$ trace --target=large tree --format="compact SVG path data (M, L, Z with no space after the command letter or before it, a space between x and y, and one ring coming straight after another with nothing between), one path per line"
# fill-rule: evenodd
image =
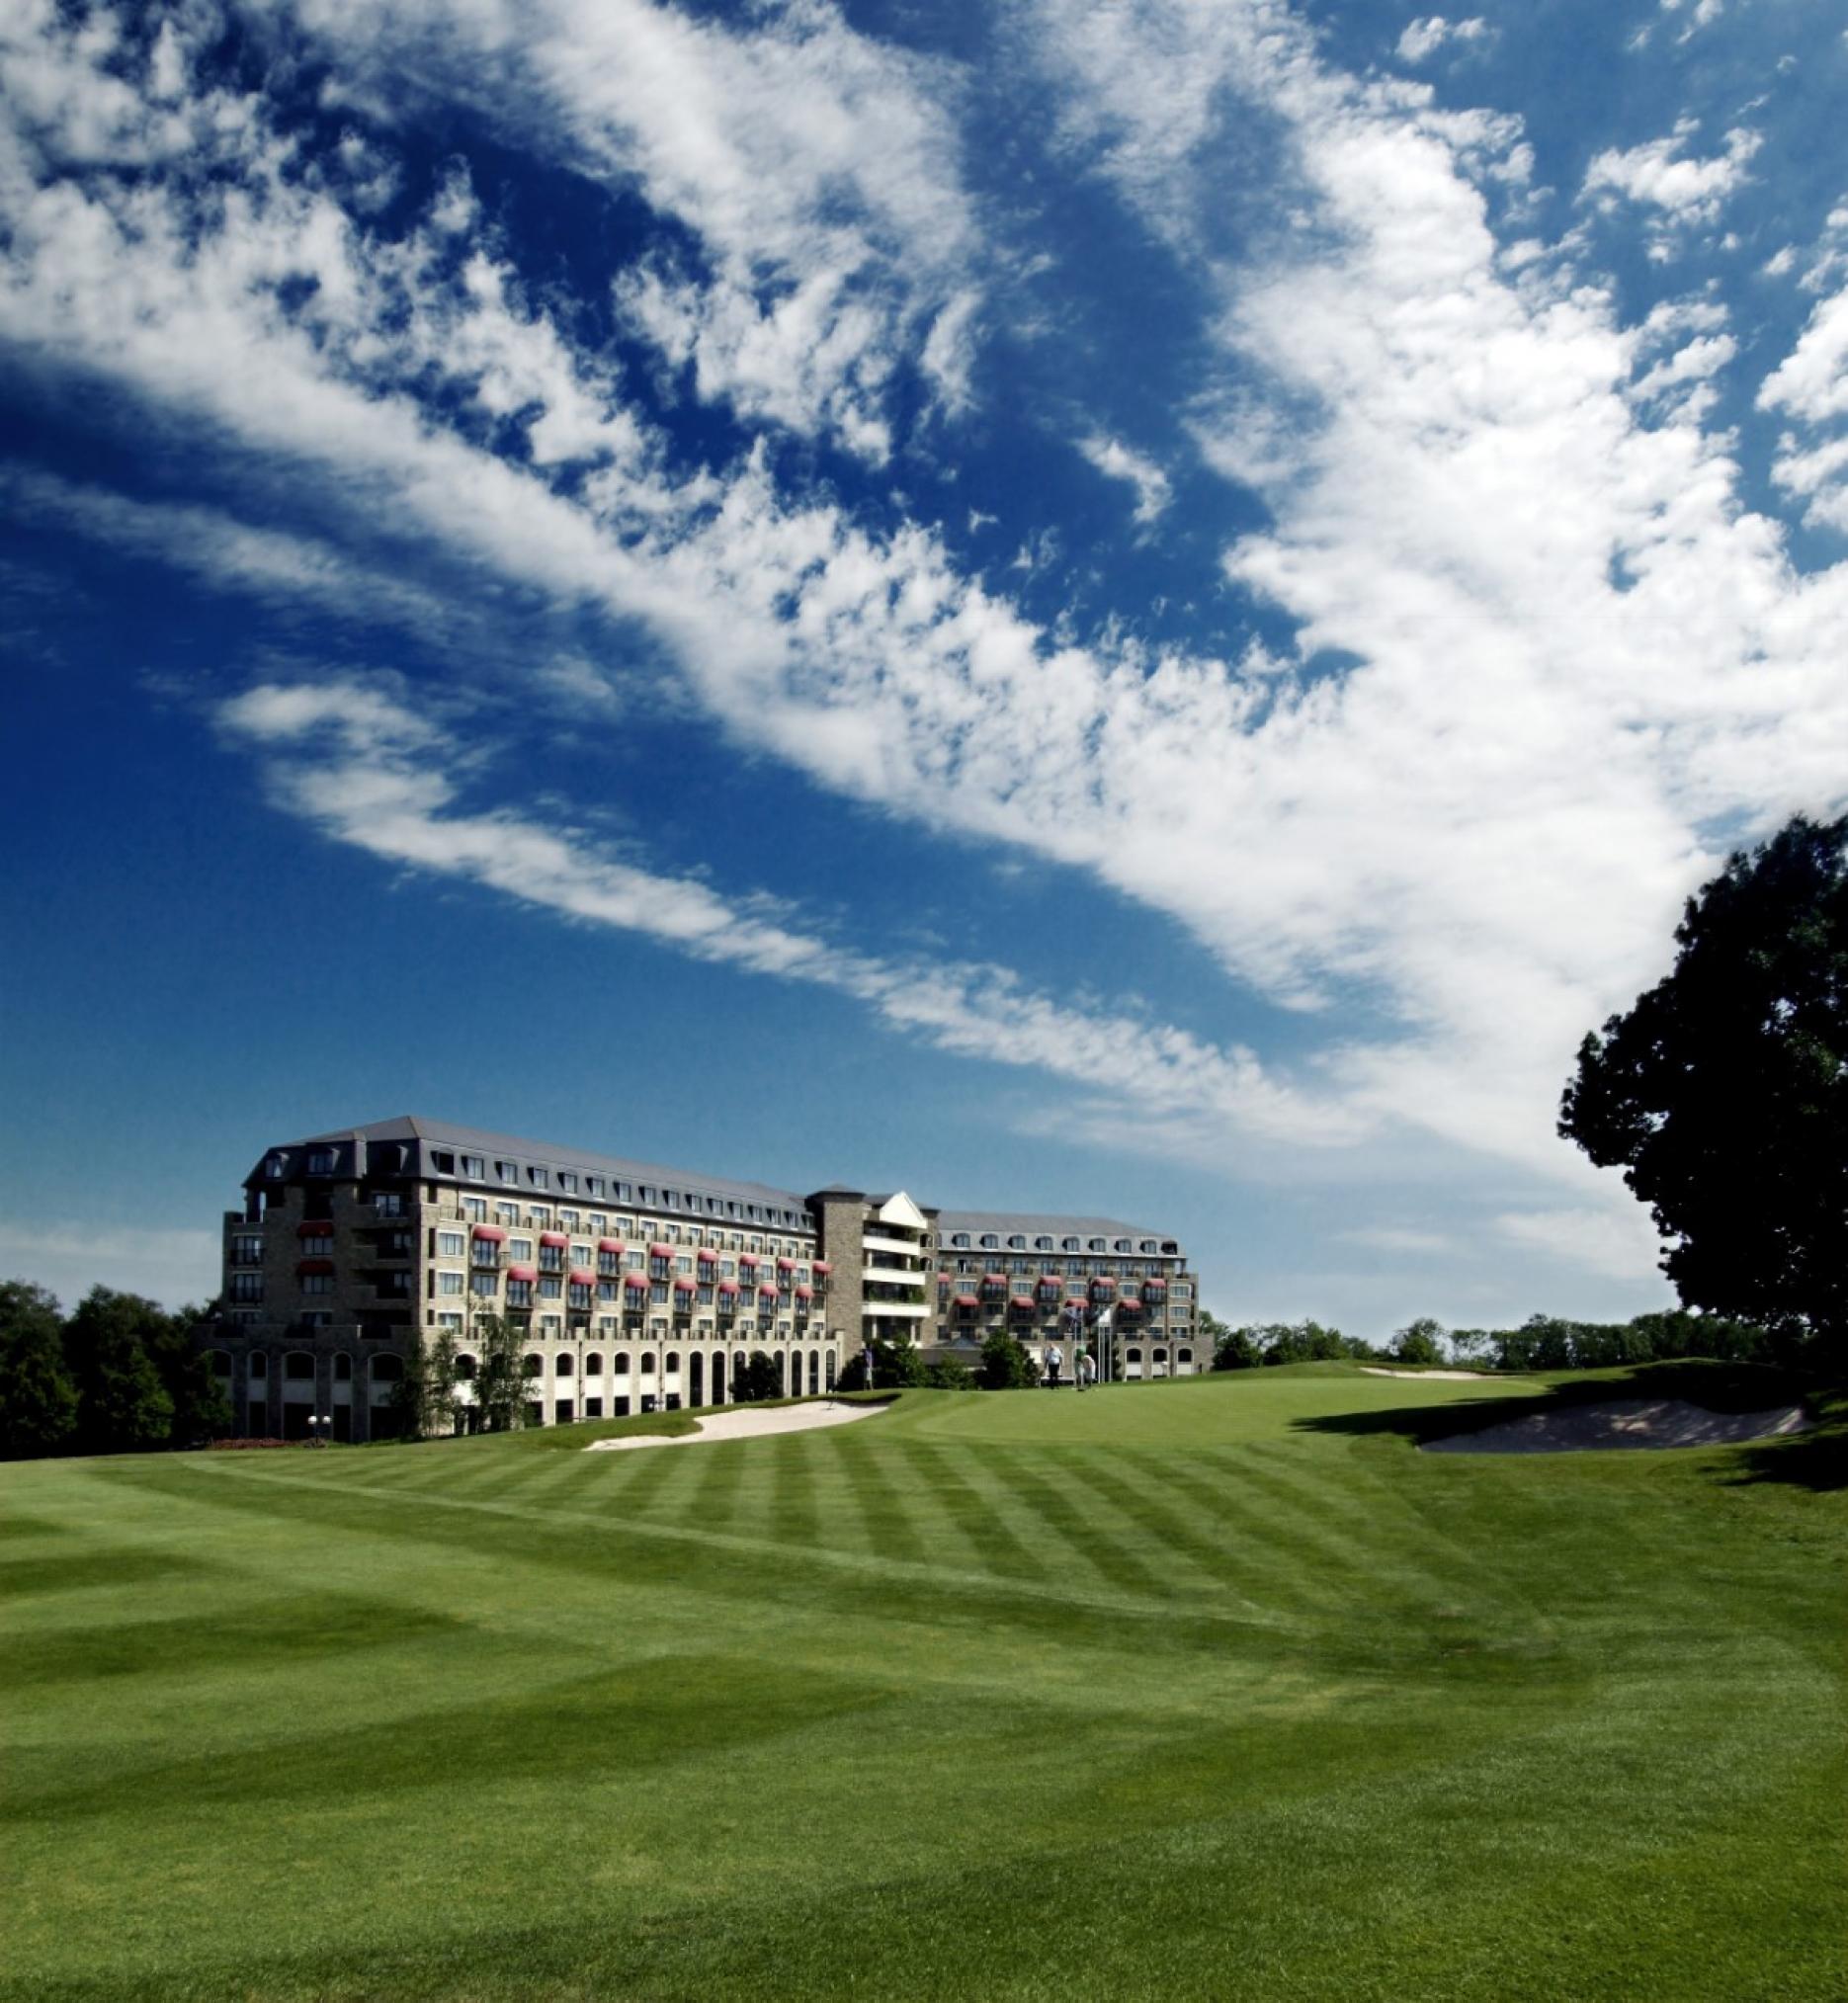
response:
M76 1446L88 1454L136 1452L170 1444L176 1407L150 1355L147 1338L164 1334L165 1315L152 1301L98 1286L92 1289L63 1327L66 1363L80 1394Z
M1757 850L1737 854L1686 906L1671 973L1584 1041L1562 1103L1559 1130L1602 1166L1620 1166L1668 1242L1662 1265L1685 1304L1763 1324L1787 1341L1806 1338L1839 1359L1848 1325L1848 819L1819 824L1799 816Z
M0 1282L0 1459L31 1458L55 1452L69 1440L77 1424L78 1394L65 1364L58 1301L42 1288L23 1281Z

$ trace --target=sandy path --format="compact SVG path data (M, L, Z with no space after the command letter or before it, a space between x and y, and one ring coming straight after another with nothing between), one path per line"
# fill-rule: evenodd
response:
M829 1400L820 1403L762 1410L744 1408L716 1411L699 1417L697 1433L663 1436L628 1436L590 1442L584 1451L623 1451L659 1447L677 1447L805 1431L864 1419L887 1408L878 1404L852 1404Z
M1497 1374L1448 1370L1401 1370L1363 1366L1361 1374L1393 1378L1462 1381L1497 1381Z
M1810 1423L1800 1404L1756 1413L1715 1413L1685 1400L1627 1399L1555 1407L1485 1428L1425 1443L1421 1451L1449 1453L1535 1453L1631 1448L1653 1449L1737 1444L1805 1431Z

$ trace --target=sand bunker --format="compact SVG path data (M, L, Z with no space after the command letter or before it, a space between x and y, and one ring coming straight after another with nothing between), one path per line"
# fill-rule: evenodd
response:
M1434 1369L1426 1370L1401 1370L1363 1366L1361 1374L1394 1378L1461 1381L1495 1381L1494 1374L1475 1372Z
M879 1404L852 1404L827 1399L819 1403L763 1410L735 1408L699 1417L697 1433L662 1436L635 1435L589 1442L585 1451L623 1451L660 1447L677 1447L803 1431L861 1420L886 1408Z
M1483 1429L1424 1443L1422 1451L1449 1453L1538 1453L1630 1448L1657 1449L1736 1444L1793 1434L1805 1430L1810 1423L1800 1404L1754 1413L1717 1413L1679 1399L1629 1399L1556 1406Z

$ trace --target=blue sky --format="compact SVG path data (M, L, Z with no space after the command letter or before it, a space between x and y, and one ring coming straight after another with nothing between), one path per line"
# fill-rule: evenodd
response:
M1222 1315L1326 1317L1371 1336L1427 1311L1459 1324L1661 1305L1647 1217L1552 1130L1578 1038L1665 969L1678 905L1736 842L1848 793L1848 164L1844 24L1806 0L1566 0L1462 14L1259 0L657 7L634 0L192 0L116 9L21 0L0 17L0 599L10 694L0 1053L0 1265L74 1294L95 1279L178 1300L212 1288L218 1213L265 1143L406 1111L806 1188L844 1177L957 1206L1105 1210L1181 1231Z

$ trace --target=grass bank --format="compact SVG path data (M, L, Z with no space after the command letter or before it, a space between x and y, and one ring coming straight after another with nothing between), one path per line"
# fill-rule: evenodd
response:
M1318 1366L1094 1393L912 1394L863 1425L669 1454L571 1454L592 1430L387 1450L71 1461L0 1468L2 1997L995 1997L1839 1998L1844 1966L1842 1696L1848 1495L1815 1456L1839 1431L1755 1449L1520 1459L1419 1456L1430 1428L1472 1423L1523 1386L1388 1379Z

